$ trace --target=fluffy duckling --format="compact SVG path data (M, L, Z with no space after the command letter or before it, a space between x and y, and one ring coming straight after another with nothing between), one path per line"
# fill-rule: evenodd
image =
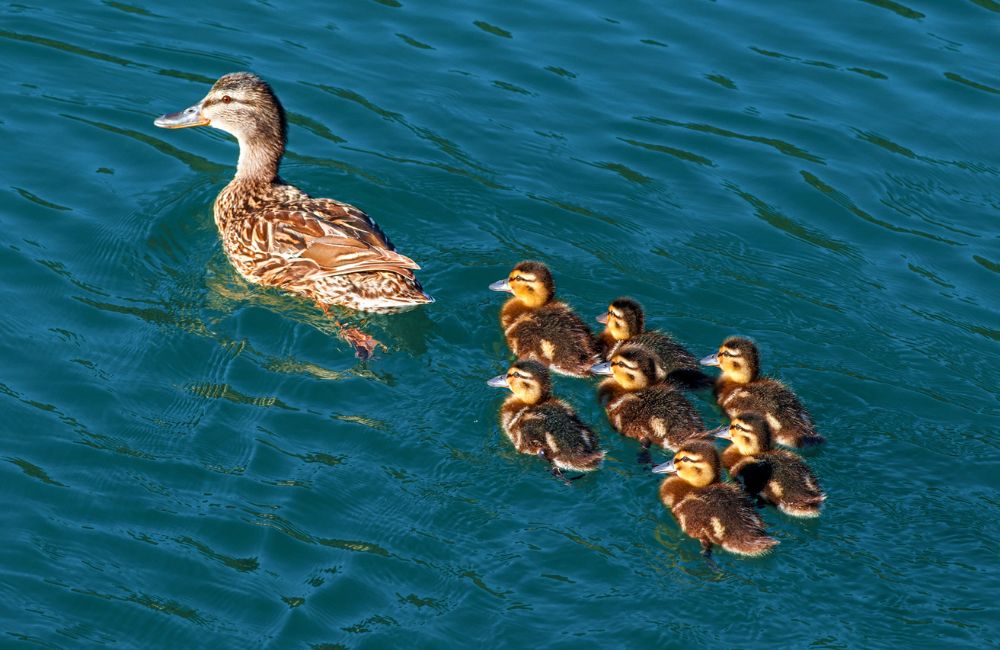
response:
M775 442L790 447L799 447L820 444L826 439L816 432L810 415L792 390L777 380L760 375L759 353L755 344L749 339L741 337L730 337L724 341L718 352L707 356L700 361L703 365L720 367L722 373L716 382L715 393L719 405L731 419L738 413L753 412L761 414L767 421L771 428Z
M673 451L692 438L705 436L705 428L699 413L675 386L665 383L655 384L656 368L655 356L646 348L629 343L620 347L611 360L592 367L593 374L612 375L598 386L598 398L604 403L608 419L612 427L623 435L639 440L645 450L652 444Z
M654 473L677 474L664 480L659 489L660 500L670 509L684 533L701 541L703 555L709 558L713 545L718 545L730 552L743 555L756 556L766 553L779 542L767 534L762 520L741 489L734 484L720 482L720 461L718 453L713 444L707 441L698 440L685 443L675 454L673 460L653 468Z
M657 331L646 331L644 311L640 303L629 297L619 297L610 304L606 313L597 316L596 320L605 325L605 329L599 337L605 359L610 359L624 343L639 345L653 353L656 363L656 382L668 381L686 389L703 389L711 387L713 380L700 370L697 358L670 335Z
M600 449L598 437L576 414L568 404L552 396L549 371L542 364L531 360L520 360L513 364L505 374L492 378L487 382L490 386L509 388L512 393L504 402L500 411L500 424L518 452L541 456L553 464L553 474L562 477L561 469L588 472L598 469L605 455Z
M568 305L555 299L555 287L550 270L543 263L532 261L521 261L510 273L507 279L494 282L489 286L490 290L511 293L515 296L507 301L501 311L500 320L508 345L513 353L520 358L536 360L561 374L579 377L589 376L591 366L599 360L597 341L590 330Z
M240 72L223 75L197 104L181 111L160 116L153 123L159 127L173 129L208 125L234 135L241 150L235 177L220 193L214 204L214 214L224 250L235 269L247 282L275 287L308 297L327 313L331 305L341 305L352 309L385 313L408 309L434 301L423 290L413 271L420 266L396 250L378 225L365 212L344 202L310 196L279 178L279 166L286 147L287 121L283 107L269 84L250 72ZM341 336L354 345L360 357L370 355L377 342L359 330L341 328Z
M786 514L798 517L817 517L820 513L820 507L826 496L820 489L814 474L800 457L789 451L772 449L770 426L764 418L754 413L743 413L736 416L727 428L716 432L717 437L729 440L734 443L723 452L722 461L732 478L741 481L747 493L775 506Z

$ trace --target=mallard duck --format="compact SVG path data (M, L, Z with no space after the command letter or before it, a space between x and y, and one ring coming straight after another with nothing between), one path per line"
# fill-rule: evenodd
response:
M597 341L590 330L568 305L555 299L555 287L550 270L541 262L523 261L514 267L507 278L488 285L491 290L511 293L515 296L507 301L501 311L500 320L508 345L513 353L520 358L536 360L561 374L579 377L589 376L591 367L599 360Z
M596 318L597 322L605 324L605 328L599 337L603 350L603 358L610 359L625 342L644 347L652 353L656 362L656 381L669 381L681 387L689 389L703 389L711 387L713 381L700 370L697 358L671 336L663 332L646 330L644 310L639 302L629 297L619 297L610 304L607 311Z
M801 447L823 443L825 439L816 432L810 415L792 390L777 380L760 375L759 353L755 344L749 339L741 337L730 337L724 341L718 352L707 356L700 361L705 366L720 366L722 373L715 384L715 393L719 405L731 420L737 413L752 412L761 414L770 426L775 442L790 447Z
M770 426L764 418L754 413L742 413L732 419L729 426L716 432L717 437L729 440L733 443L722 453L722 462L733 479L741 481L747 493L775 506L788 515L799 517L818 517L825 497L813 473L803 460L792 451L772 449Z
M489 386L509 388L512 393L504 402L500 411L500 424L518 452L538 455L552 464L554 474L561 476L561 469L586 472L598 469L605 455L600 449L598 436L580 420L573 409L566 403L552 396L549 371L542 364L531 360L521 360L513 364L505 374L492 378L487 382Z
M720 459L717 451L712 443L705 441L692 441L684 444L676 452L672 460L653 468L652 472L677 474L664 480L659 489L660 500L670 509L684 533L701 541L703 554L710 556L713 544L733 553L754 556L766 553L779 542L767 534L763 522L742 490L734 484L720 482Z
M396 252L386 235L368 215L352 205L326 198L313 198L278 177L279 165L285 149L287 125L284 109L269 85L253 73L240 72L223 75L200 102L184 110L160 116L153 124L170 129L209 125L235 136L241 148L235 178L219 193L214 205L214 215L226 255L241 276L251 283L273 286L308 297L327 313L330 306L338 305L357 310L388 313L432 302L412 272L420 267L411 259ZM344 337L370 354L375 342L354 330L344 330Z
M692 437L706 437L704 425L698 412L675 386L664 383L654 384L656 371L654 355L646 348L628 343L619 348L609 361L595 365L592 369L594 374L613 375L598 386L598 398L604 403L609 422L614 429L626 436L639 440L645 451L651 443L673 452ZM639 460L646 462L647 456L641 455Z

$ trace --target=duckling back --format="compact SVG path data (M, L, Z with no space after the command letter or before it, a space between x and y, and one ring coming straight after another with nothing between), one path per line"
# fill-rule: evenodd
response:
M699 413L678 390L669 385L659 384L634 392L617 391L609 396L606 411L610 424L623 435L643 441L648 441L669 450L676 450L688 440L704 436L705 426ZM614 379L604 383L614 383ZM614 389L604 388L605 392Z
M732 477L741 481L747 494L759 496L786 514L798 517L819 517L821 506L826 497L809 467L800 457L791 452L783 450L770 450L753 456L745 457L735 464L730 471Z
M630 338L627 343L642 346L654 354L657 362L657 380L666 381L685 389L706 389L712 386L712 379L700 369L698 359L692 354L680 343L670 335L657 331L647 331Z
M544 457L561 469L580 471L592 471L598 469L606 453L600 449L598 436L583 422L570 407L560 400L550 399L531 408L521 419L520 425L523 439L530 441L533 448L544 451Z
M744 412L755 412L764 417L770 426L775 441L788 447L801 447L823 443L826 439L816 431L810 415L793 391L779 381L768 378L760 378L745 384L723 381L717 383L716 392L719 406L731 417Z
M765 554L779 542L766 533L763 522L741 490L731 483L715 483L695 490L672 507L672 511L683 531L690 536L702 541L703 545L716 544L730 552L743 555L754 556Z
M589 376L591 367L598 359L598 349L596 339L584 322L563 303L555 302L522 314L515 322L506 328L505 333L509 347L520 358L533 359L550 367L553 371L578 377Z

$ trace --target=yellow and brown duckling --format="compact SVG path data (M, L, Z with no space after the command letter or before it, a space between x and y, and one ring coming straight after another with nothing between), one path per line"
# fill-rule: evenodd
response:
M729 440L733 443L722 453L722 462L733 479L741 482L747 493L775 506L786 514L798 517L819 517L821 506L826 497L813 473L803 460L793 452L773 449L770 427L764 418L754 413L742 413L733 418L729 426L716 432L717 437Z
M703 365L720 367L722 373L716 381L715 392L718 404L730 418L742 412L753 412L762 415L770 425L774 442L791 447L801 447L819 444L826 440L815 429L810 415L793 391L778 380L761 375L758 348L749 338L731 337L724 341L718 352L707 356L700 361Z
M609 305L607 312L598 316L596 320L606 325L599 337L604 359L610 359L625 342L646 348L653 354L656 362L656 382L669 381L685 389L703 389L711 387L713 381L700 369L698 359L673 337L664 332L645 330L645 315L641 304L632 298L619 297Z
M671 461L653 468L654 473L677 474L664 480L659 489L660 500L670 509L684 533L701 541L703 554L710 556L713 544L733 553L752 556L765 554L779 542L767 534L762 520L743 491L736 484L720 482L720 458L712 442L698 440L686 443L679 448Z
M698 412L676 387L667 383L655 383L656 368L654 355L646 348L629 343L620 347L610 360L592 367L593 374L612 375L598 386L598 397L604 404L610 425L622 434L640 441L645 450L652 444L668 450L675 450L692 438L702 438L706 436L704 424ZM647 457L643 455L640 460L646 461Z
M540 363L530 360L521 360L514 363L505 374L495 377L487 382L490 386L507 388L513 393L504 402L500 411L500 421L502 428L518 452L540 456L553 464L553 473L561 477L561 469L588 472L599 468L605 455L600 446L597 434L581 421L570 406L552 395L549 371Z
M555 286L550 270L542 262L522 261L514 267L506 279L492 283L489 287L492 291L509 292L514 296L505 303L500 314L500 321L509 347L518 358L535 360L562 374L580 377L589 376L591 368L599 359L597 342L592 332L567 304L555 299Z
M432 302L412 272L420 267L411 259L398 253L378 225L366 213L349 204L325 198L313 198L279 178L279 165L285 150L287 125L284 109L269 85L253 73L241 72L223 75L200 102L182 111L157 117L156 126L172 129L207 125L235 135L241 149L235 178L221 191L214 204L214 215L227 256L240 275L251 283L276 287L305 296L326 311L333 305L381 313L393 312ZM342 330L342 336L356 347L360 355L370 354L376 342L357 330Z

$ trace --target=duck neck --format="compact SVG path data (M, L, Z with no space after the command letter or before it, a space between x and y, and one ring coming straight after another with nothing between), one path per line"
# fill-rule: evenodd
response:
M239 134L237 138L239 143L240 151L235 180L248 181L259 183L272 183L277 181L280 161L285 149L285 143L280 140L273 142L249 135Z

